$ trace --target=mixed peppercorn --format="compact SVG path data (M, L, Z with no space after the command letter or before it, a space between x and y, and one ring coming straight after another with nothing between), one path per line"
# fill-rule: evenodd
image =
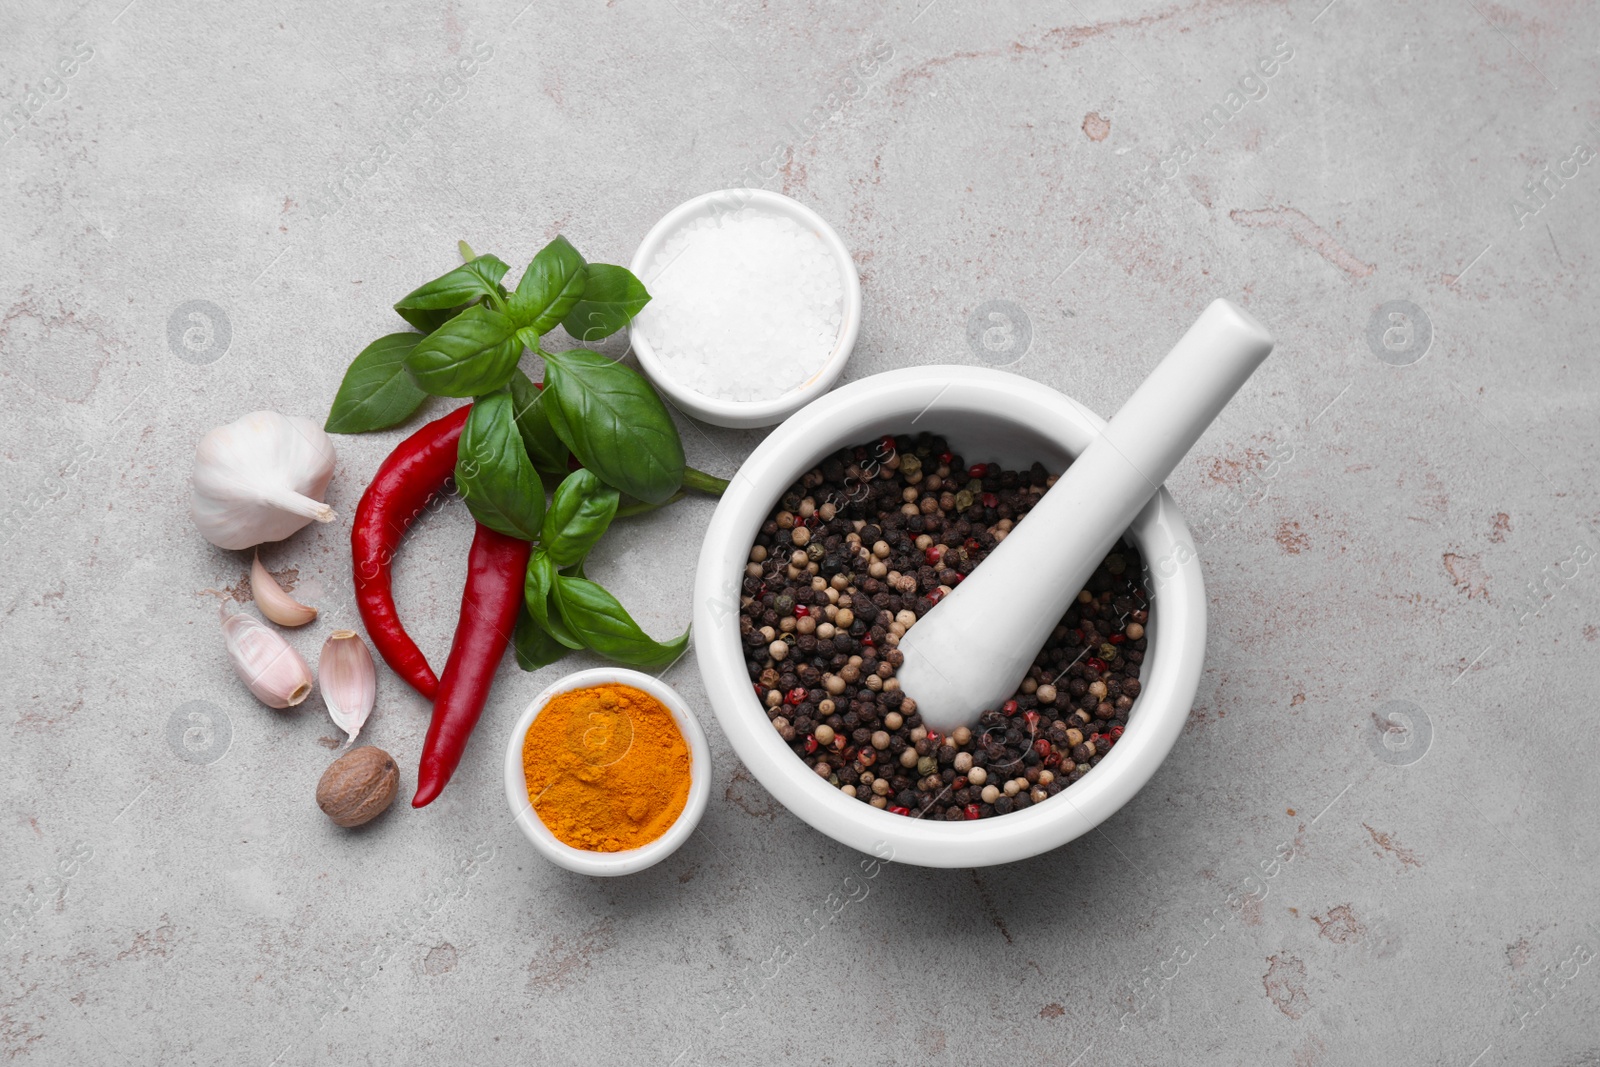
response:
M961 727L945 736L926 728L894 675L904 658L896 647L901 636L982 561L1057 479L1036 462L1028 471L1006 471L994 464L968 464L935 435L889 437L832 454L787 490L755 539L744 574L740 624L750 678L774 728L816 774L849 796L899 815L955 821L1001 815L1042 802L1088 773L1121 738L1139 685L1149 607L1136 551L1120 542L1104 560L1045 643L1019 690L998 708L983 710L975 728Z

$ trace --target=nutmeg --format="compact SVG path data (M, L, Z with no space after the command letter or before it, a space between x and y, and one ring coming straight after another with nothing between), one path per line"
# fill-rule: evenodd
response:
M388 753L374 746L363 746L352 750L330 765L320 779L316 793L317 804L334 823L342 827L360 826L372 820L388 808L397 792L399 777L397 764Z

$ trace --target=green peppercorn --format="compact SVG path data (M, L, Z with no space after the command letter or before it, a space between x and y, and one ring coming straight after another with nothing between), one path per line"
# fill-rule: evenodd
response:
M955 506L958 511L964 511L970 509L973 504L975 498L973 493L965 489L958 492L955 496Z
M1120 554L1112 554L1105 558L1104 564L1107 570L1113 575L1121 575L1127 570L1127 562Z
M1116 658L1118 654L1118 647L1109 643L1105 643L1100 646L1099 653L1099 657L1108 663Z

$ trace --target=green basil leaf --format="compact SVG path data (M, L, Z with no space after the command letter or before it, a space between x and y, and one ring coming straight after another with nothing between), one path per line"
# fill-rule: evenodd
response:
M531 555L525 578L525 604L542 627L549 628L549 601L552 594L557 572L541 548L536 548Z
M537 470L564 476L568 470L569 450L556 434L550 423L541 388L531 381L519 368L513 375L510 384L516 422L528 454Z
M564 237L559 235L537 254L524 273L508 303L510 314L519 326L529 326L540 334L548 332L564 318L583 294L585 283L585 264L583 258Z
M525 606L539 626L563 645L574 650L582 648L584 643L567 626L555 603L555 585L559 574L542 549L536 549L531 555L525 581Z
M509 269L507 264L492 255L486 254L478 257L429 282L410 293L395 304L396 311L421 310L443 311L457 308L483 296L497 297L501 294L500 282Z
M652 505L666 502L682 483L685 463L681 440L663 402L644 378L631 369L589 349L576 349L546 354L545 399L552 427L585 467L595 472L605 483Z
M663 668L678 658L687 646L689 631L667 642L657 642L644 633L613 596L596 583L582 578L558 576L555 583L555 599L562 617L588 648L612 660L631 666L647 669Z
M397 313L409 324L424 334L432 333L456 315L465 310L468 305L462 305L451 309L435 310L396 308Z
M525 605L519 615L514 636L514 645L519 666L525 671L534 671L559 661L572 650L556 639L534 619Z
M580 468L567 476L556 489L542 525L541 545L552 563L560 569L580 563L605 531L617 510L619 495L616 490L605 485L589 470Z
M512 415L510 395L502 390L476 399L459 440L456 479L460 492L477 522L504 534L532 542L538 539L545 508L544 489L526 454Z
M640 280L625 268L609 264L592 263L587 265L585 283L582 296L561 322L568 334L586 343L605 338L626 327L651 298Z
M418 385L429 394L453 397L472 397L495 391L509 383L523 349L510 318L479 304L468 309L444 324L418 344L406 359L406 365Z
M348 369L336 395L325 426L329 433L353 434L389 428L402 422L415 412L429 395L419 388L405 370L405 359L424 337L417 333L396 333L379 338L360 352Z

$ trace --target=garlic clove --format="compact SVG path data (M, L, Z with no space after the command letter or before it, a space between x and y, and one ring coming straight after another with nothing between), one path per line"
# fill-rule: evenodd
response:
M307 624L317 617L319 610L300 603L287 593L263 566L256 552L251 571L251 588L253 596L263 616L273 622L286 627L297 627Z
M207 433L196 449L192 479L191 516L205 538L224 549L243 549L289 537L312 521L329 522L336 518L332 508L321 500L333 475L336 458L331 440L322 428L307 418L258 411Z
M319 661L319 685L331 718L348 736L349 741L353 742L373 709L375 698L375 664L364 642L355 631L340 630L332 633L324 644Z
M256 697L270 707L282 709L300 705L312 691L313 681L309 666L281 635L252 616L241 612L223 616L222 627L225 645L236 673Z

